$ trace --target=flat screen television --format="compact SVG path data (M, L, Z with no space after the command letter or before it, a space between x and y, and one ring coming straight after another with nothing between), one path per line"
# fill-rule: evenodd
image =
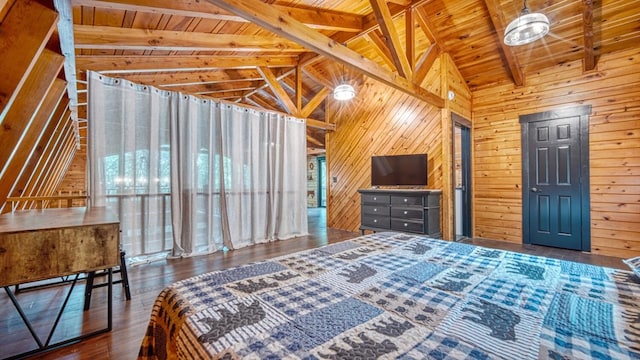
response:
M427 154L410 154L408 155L396 155L372 156L371 161L371 180L372 186L427 186Z

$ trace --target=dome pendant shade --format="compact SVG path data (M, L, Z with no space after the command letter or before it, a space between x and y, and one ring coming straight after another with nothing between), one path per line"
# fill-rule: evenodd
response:
M355 97L355 89L351 85L344 83L334 88L334 92L333 93L334 99L343 101L344 100L349 100Z
M544 14L536 13L530 13L526 5L526 0L523 9L519 17L513 20L507 27L504 34L504 43L509 46L515 46L527 44L544 37L549 31L549 20Z

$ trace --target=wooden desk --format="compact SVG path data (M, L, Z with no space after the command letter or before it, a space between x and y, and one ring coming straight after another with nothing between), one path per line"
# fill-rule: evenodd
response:
M112 326L112 285L111 268L119 264L119 222L117 216L103 208L62 208L60 209L45 209L15 212L0 216L0 286L4 288L38 345L37 349L17 355L19 357L49 350L76 342L91 336L110 331ZM107 328L52 344L50 341L78 278L79 273L108 269L109 286L108 291ZM48 339L44 342L40 340L9 287L13 285L69 275L76 274L68 293L49 334Z
M116 215L103 208L84 208L73 208L49 209L16 212L0 215L0 286L5 286L109 268L119 265L119 222Z

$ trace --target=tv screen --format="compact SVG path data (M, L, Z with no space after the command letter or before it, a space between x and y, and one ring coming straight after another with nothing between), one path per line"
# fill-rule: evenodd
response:
M373 156L371 159L371 178L372 186L423 186L427 185L427 154L411 154L409 155L399 155Z

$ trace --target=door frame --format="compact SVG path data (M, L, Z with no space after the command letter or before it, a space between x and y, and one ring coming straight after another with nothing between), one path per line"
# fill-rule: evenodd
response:
M582 106L571 107L524 115L519 115L519 121L521 125L522 181L522 218L523 244L531 244L531 239L529 238L530 230L530 212L529 193L531 186L529 182L529 170L530 166L529 159L529 123L533 122L558 119L570 117L579 117L580 164L580 174L581 220L581 251L591 251L590 224L590 202L589 147L589 117L592 109L591 105L580 105Z
M472 146L471 141L472 122L455 113L451 112L452 128L452 148L451 150L452 156L455 156L455 127L463 127L468 129L468 142L469 150L467 155L462 150L462 172L463 182L466 182L467 187L462 200L463 204L463 210L462 217L466 219L463 223L463 232L469 237L473 237L472 216L472 175L472 160ZM451 172L453 177L451 193L453 194L453 208L452 213L454 218L453 225L453 234L455 239L456 220L455 217L456 212L455 203L455 159L451 166ZM464 143L464 130L460 140Z

